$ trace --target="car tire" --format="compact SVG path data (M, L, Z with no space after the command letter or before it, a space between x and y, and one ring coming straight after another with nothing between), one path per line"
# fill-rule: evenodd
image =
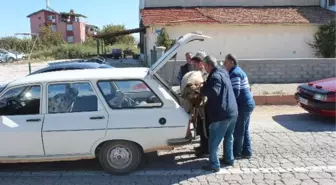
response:
M132 172L138 168L141 163L142 159L143 153L142 149L139 146L132 142L124 141L111 141L113 142L108 142L103 145L99 152L98 157L99 160L101 165L105 171L109 173L118 175L127 174Z
M15 61L15 59L11 57L9 59L8 57L8 62L11 63Z

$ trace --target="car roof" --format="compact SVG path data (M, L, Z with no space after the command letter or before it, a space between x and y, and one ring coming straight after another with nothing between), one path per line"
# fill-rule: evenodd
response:
M48 70L59 69L70 68L87 69L98 68L103 67L107 68L108 67L112 68L113 67L105 64L101 64L94 62L70 62L68 63L62 63L49 66L45 68L40 69L30 74L31 75L35 74L42 73Z
M50 72L46 73L42 73L28 76L15 80L9 83L8 86L13 86L29 84L40 83L56 82L69 81L78 81L99 80L103 80L114 79L118 80L129 79L143 79L148 75L149 68L139 67L131 67L127 68L110 68L88 69L70 70Z

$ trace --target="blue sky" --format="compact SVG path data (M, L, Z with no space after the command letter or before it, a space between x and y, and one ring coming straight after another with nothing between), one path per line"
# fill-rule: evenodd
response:
M126 0L122 1L112 0L49 0L51 8L58 12L68 12L72 9L74 9L75 13L79 13L87 16L88 17L85 21L96 26L100 27L107 24L124 24L128 29L137 28L139 25L139 0ZM0 17L1 17L0 37L7 36L13 36L15 33L30 32L30 25L29 20L26 16L34 12L46 8L46 0L2 0L1 5Z

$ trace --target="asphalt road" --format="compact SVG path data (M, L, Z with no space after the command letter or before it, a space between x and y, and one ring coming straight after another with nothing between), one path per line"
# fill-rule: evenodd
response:
M96 185L115 184L155 185L186 184L204 184L208 185L213 184L309 184L336 185L336 133L335 120L325 119L307 114L298 107L288 106L268 106L257 108L253 115L251 124L254 155L250 160L237 160L234 167L222 168L220 172L215 174L206 173L199 168L206 163L206 159L196 159L193 152L193 145L189 145L170 151L161 151L147 155L147 160L137 172L124 176L115 176L107 174L101 169L97 161L93 160L70 162L19 164L0 164L0 185L33 185L37 184L48 185L56 185L89 184Z

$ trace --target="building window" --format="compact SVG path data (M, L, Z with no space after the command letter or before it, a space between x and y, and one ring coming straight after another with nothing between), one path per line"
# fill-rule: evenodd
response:
M48 20L52 22L56 22L55 17L54 15L49 15L48 18Z
M73 36L68 36L67 39L68 43L73 43L73 38L74 40Z
M73 25L71 24L67 24L67 31L73 31Z
M55 32L56 32L57 28L56 25L52 25L51 28L52 31Z

